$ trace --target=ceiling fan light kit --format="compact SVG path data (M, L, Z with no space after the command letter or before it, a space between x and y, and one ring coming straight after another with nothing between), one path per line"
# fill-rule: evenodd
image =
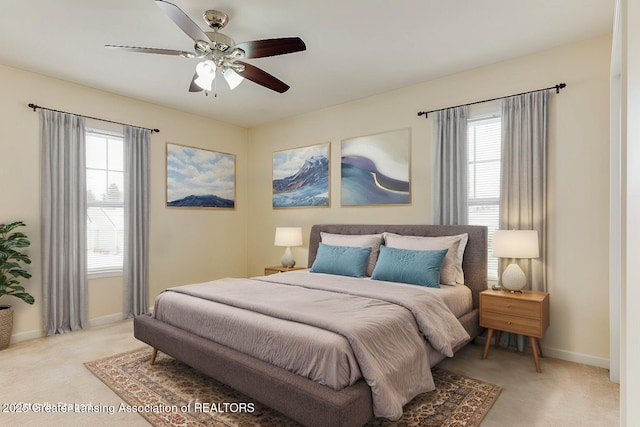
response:
M218 68L213 60L206 60L197 64L196 69L196 76L193 81L194 84L203 90L208 92L212 91L214 80L216 76L216 71ZM232 91L234 89L245 79L237 73L234 69L244 70L244 67L240 64L236 64L233 68L225 66L222 66L222 74Z
M230 68L226 68L228 69L224 69L222 73L229 86L232 91L234 89L245 79L232 69Z
M213 32L204 32L177 6L172 3L162 0L155 0L156 3L180 29L194 41L194 53L169 49L114 45L105 45L105 47L140 53L147 53L178 56L190 59L195 58L202 60L196 65L196 70L189 88L189 92L198 92L204 90L206 94L212 90L217 70L219 70L228 84L231 90L235 89L242 81L246 79L277 92L282 93L288 90L289 86L270 74L259 68L240 60L274 56L292 53L306 50L306 44L298 37L268 39L245 42L236 45L233 39L219 32L229 21L228 14L215 10L206 10L203 14L203 19Z
M216 74L216 66L214 62L210 60L206 60L197 64L196 69L197 78L193 81L196 85L204 90L208 91L212 91L212 83L215 78Z

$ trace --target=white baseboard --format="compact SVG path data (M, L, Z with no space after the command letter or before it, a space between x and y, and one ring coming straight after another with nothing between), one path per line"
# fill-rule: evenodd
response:
M606 369L610 369L610 359L602 358L586 354L553 348L543 346L544 355L546 356L581 364L598 367ZM486 344L486 337L484 334L475 338L475 343L482 345ZM531 352L530 346L526 345L525 352Z
M112 314L95 318L89 320L89 327L99 326L116 322L124 319L123 313L116 313Z
M122 313L116 313L100 317L89 319L88 323L88 327L100 326L120 321L124 318ZM32 339L44 337L45 335L44 330L31 330L33 331L19 332L21 333L12 334L11 343L16 343Z
M29 331L13 334L12 334L10 343L16 343L33 339L43 337L45 336L43 330L35 330L33 331Z
M88 320L88 327L100 326L120 321L124 319L123 313L116 313L108 315L99 317ZM32 330L34 331L29 331L12 334L10 343L16 343L32 339L44 337L45 335L43 330ZM153 305L149 309L149 313L153 313Z
M602 368L606 369L610 369L610 360L608 359L582 353L568 351L559 349L544 347L543 348L545 356L552 357L568 361Z

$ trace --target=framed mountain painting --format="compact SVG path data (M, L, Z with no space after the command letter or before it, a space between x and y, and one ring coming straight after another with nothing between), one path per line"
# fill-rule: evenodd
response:
M309 146L274 152L273 157L272 190L272 208L307 207L328 207L330 203L330 164L330 143Z
M167 190L166 197L168 207L192 208L212 208L235 209L235 155L170 143L166 143L166 149Z
M411 204L410 179L410 128L348 139L341 142L341 206L391 205Z

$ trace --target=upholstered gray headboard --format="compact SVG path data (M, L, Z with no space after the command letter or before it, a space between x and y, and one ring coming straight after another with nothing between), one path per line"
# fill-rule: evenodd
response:
M421 236L443 236L467 233L469 237L463 259L463 268L465 279L465 283L472 291L474 308L479 307L479 293L487 288L487 227L483 226L461 225L405 225L326 224L322 225L315 225L311 228L309 245L308 266L312 266L315 259L320 240L320 232L339 234L378 234L386 231L402 235Z

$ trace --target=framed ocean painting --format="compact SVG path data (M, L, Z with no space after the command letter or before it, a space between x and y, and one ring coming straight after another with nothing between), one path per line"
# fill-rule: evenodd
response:
M274 152L273 157L272 196L272 207L277 208L304 207L328 207L330 203L330 143L321 144Z
M411 204L410 177L410 128L342 140L341 145L341 206L389 205Z
M167 190L166 197L168 207L193 208L212 208L235 209L235 155L170 143L166 143L166 150Z

